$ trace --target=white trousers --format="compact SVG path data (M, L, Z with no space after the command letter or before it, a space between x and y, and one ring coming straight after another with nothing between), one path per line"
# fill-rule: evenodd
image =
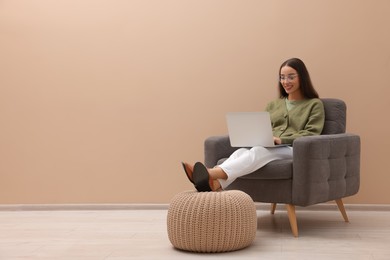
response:
M239 177L250 173L262 167L268 163L275 160L282 159L288 159L292 158L293 154L293 148L289 146L276 147L270 148L266 148L259 146L257 146L250 149L246 148L241 148L237 150L225 161L220 165L216 166L223 169L223 171L227 174L228 178L225 180L221 179L217 180L220 182L222 189L224 189L228 186L235 180Z

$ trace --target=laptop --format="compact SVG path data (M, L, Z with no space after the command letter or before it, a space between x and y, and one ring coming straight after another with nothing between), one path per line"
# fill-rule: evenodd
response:
M258 146L269 147L286 146L284 145L275 145L273 139L273 135L271 123L270 116L268 112L231 112L226 114L227 124L230 141L232 147L249 147Z

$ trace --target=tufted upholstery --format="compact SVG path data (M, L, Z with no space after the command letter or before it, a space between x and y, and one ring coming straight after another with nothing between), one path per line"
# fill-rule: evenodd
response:
M360 137L354 134L346 133L346 106L343 101L336 99L322 99L325 110L325 123L322 135L318 136L302 137L295 140L293 144L293 160L277 160L250 174L240 177L227 188L242 190L251 196L253 200L259 202L282 203L299 206L307 206L328 201L335 200L342 204L342 198L356 194L359 190L360 178ZM219 164L238 148L230 147L229 136L215 136L205 139L205 163L209 168Z
M298 139L294 146L293 162L292 203L295 205L306 206L350 196L358 192L360 180L360 140L358 136L350 134L338 134L334 135L325 135Z
M336 99L331 99L327 98L329 99L322 99L323 105L324 103L325 114L325 116L326 114L324 127L322 133L324 135L345 133L346 129L346 105L343 101Z

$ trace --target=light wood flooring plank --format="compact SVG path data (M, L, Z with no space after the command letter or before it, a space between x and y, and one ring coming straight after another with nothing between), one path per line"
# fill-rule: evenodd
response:
M390 211L347 211L350 223L344 221L338 210L332 211L322 211L298 210L296 214L300 233L298 238L292 237L287 211L276 211L274 215L270 214L268 210L258 210L258 229L254 243L249 247L239 251L219 254L199 254L175 250L170 243L167 235L166 224L167 210L69 210L63 211L55 210L53 211L0 211L0 259L12 260L29 259L81 259L85 260L94 259L110 260L133 259L220 259L221 257L229 259L332 259L375 260L390 259Z

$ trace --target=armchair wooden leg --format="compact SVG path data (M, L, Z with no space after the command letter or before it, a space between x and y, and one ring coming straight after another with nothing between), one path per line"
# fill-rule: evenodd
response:
M275 212L277 203L272 203L271 208L271 214L274 214Z
M286 204L287 212L288 212L288 216L292 232L294 236L294 237L298 237L298 229L296 216L295 211L295 206L291 204Z
M349 220L345 210L344 205L342 201L342 199L338 199L334 201L336 202L340 212L341 212L342 215L345 221L345 222L349 222Z

